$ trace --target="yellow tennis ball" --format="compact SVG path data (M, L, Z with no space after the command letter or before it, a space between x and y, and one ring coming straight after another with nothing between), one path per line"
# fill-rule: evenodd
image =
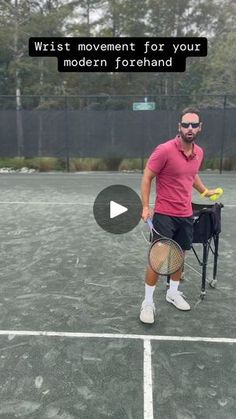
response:
M223 193L223 189L219 187L220 188L216 188L216 193L208 198L212 201L216 201Z

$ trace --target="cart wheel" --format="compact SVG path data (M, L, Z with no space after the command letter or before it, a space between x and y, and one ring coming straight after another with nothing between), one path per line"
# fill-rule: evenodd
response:
M185 279L185 274L184 269L181 274L180 282L181 281L182 283Z
M210 281L209 284L212 288L215 288L217 284L217 279L214 279Z

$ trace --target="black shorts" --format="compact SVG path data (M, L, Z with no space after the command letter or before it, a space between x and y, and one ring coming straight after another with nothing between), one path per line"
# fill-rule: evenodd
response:
M162 235L172 239L176 241L180 245L183 250L189 250L191 247L193 239L193 217L179 217L171 216L163 214L155 213L153 219L153 224L155 229ZM155 240L157 237L154 232L153 240Z

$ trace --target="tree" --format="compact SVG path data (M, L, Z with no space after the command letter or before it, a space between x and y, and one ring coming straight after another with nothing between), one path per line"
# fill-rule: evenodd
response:
M70 24L70 32L73 32L73 36L83 36L87 37L94 36L96 28L100 21L100 17L94 12L97 12L103 8L104 0L79 0L77 5L75 15L78 19L73 23Z
M206 69L205 76L202 82L202 86L201 87L202 91L218 94L226 93L229 94L235 93L236 87L236 31L235 31L228 34L226 38L219 41L215 46L211 52Z
M230 43L230 35L236 31L236 4L235 0L160 0L41 0L2 0L0 4L0 39L1 43L0 58L0 85L2 93L14 95L18 100L18 107L21 106L22 99L21 95L32 94L39 94L41 101L31 103L30 106L58 106L59 99L46 99L45 95L100 93L104 94L145 94L150 93L159 95L194 94L212 86L217 77L217 92L221 88L225 90L228 82L234 91L234 60L226 57L228 78L225 74L224 83L220 81L220 75L214 67L214 63L220 68L219 59L225 60L224 53L229 47L235 49ZM198 58L188 58L185 73L94 73L58 73L57 68L57 58L29 58L28 53L28 40L30 36L108 36L112 37L131 36L169 37L174 36L207 36L209 43L209 50L208 57Z

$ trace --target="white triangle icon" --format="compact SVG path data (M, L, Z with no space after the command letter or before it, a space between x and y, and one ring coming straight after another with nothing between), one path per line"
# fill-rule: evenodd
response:
M127 211L128 211L128 208L125 207L113 201L110 201L110 218L114 218L118 216Z

